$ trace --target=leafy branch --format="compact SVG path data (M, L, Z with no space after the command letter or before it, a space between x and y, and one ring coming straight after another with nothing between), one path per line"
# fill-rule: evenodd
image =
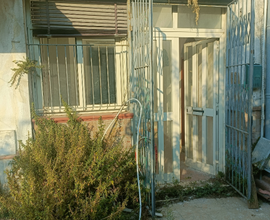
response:
M16 60L12 61L17 65L17 68L12 68L11 70L13 71L13 75L9 82L11 85L12 87L16 82L15 90L19 85L19 83L21 78L24 74L28 74L35 70L37 68L42 68L42 66L37 64L37 62L36 60L32 60L28 58L24 59L26 60Z
M198 0L188 0L188 5L192 7L193 11L193 13L197 14L196 15L196 16L195 20L197 26L198 25L199 15L200 8L198 4Z

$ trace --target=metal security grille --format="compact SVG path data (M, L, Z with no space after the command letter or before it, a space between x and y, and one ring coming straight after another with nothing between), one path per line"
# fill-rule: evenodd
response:
M32 99L35 105L36 111L43 114L61 113L65 111L62 103L62 99L77 111L91 111L114 110L119 109L128 92L127 81L128 83L127 74L127 46L124 41L120 44L105 42L94 42L88 39L78 40L74 38L41 38L39 44L28 44L29 55L30 59L37 60L38 64L42 66L36 73L32 75Z
M251 195L252 168L251 163L251 149L252 93L253 62L254 44L254 4L253 0L238 0L228 6L227 15L227 43L226 76L226 89L225 93L226 97L226 156L226 180L243 196L250 199Z
M65 30L65 35L70 34L93 35L126 35L127 31L127 5L124 3L106 3L100 2L98 3L78 1L46 0L41 1L31 1L31 17L33 29L35 35L41 34L56 35L54 34L61 35Z
M153 143L154 139L153 116L153 86L152 63L152 0L134 0L131 5L132 11L132 17L131 22L132 30L131 51L132 69L130 78L131 84L130 86L131 96L137 98L143 106L140 133L140 153L139 157L142 171L145 177L145 186L152 189L152 211L154 206L154 154ZM134 116L134 125L136 129L139 116L139 106L135 104L133 108ZM136 138L135 131L134 134Z

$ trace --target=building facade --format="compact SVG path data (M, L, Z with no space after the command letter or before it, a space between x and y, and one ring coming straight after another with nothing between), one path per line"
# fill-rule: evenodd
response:
M32 133L33 126L30 111L31 102L37 113L49 116L59 123L66 123L62 99L77 111L90 128L97 129L97 120L101 115L107 126L111 122L119 110L123 106L123 110L119 116L125 146L130 147L136 144L136 129L139 118L139 108L134 104L129 104L129 99L136 98L142 103L143 109L139 140L140 140L142 169L148 174L154 173L156 182L170 182L181 177L181 157L186 165L197 170L214 175L220 171L229 173L238 169L241 176L248 172L245 156L249 150L247 145L250 134L254 143L261 134L261 130L264 83L252 88L252 103L249 103L248 76L250 63L258 64L258 78L253 80L263 81L265 70L265 19L264 0L251 1L247 0L232 1L228 0L220 1L200 0L200 17L196 24L195 15L184 0L173 1L155 0L152 9L150 1L89 1L3 0L0 4L1 15L0 50L1 61L0 82L0 137L1 170L6 168L18 149L18 140L25 141ZM11 69L15 67L14 60L23 60L25 56L35 61L42 67L21 78L17 89L10 87ZM248 133L251 121L253 115L252 133ZM1 171L1 177L4 182L4 175ZM228 158L234 162L228 164ZM254 57L249 56L253 50Z

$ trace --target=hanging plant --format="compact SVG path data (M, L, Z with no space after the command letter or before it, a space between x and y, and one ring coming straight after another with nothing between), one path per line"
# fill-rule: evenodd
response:
M12 87L15 83L16 84L15 89L19 86L20 80L23 75L26 74L32 73L37 68L42 68L42 66L38 65L36 60L32 60L28 58L24 59L26 60L16 60L12 61L17 65L17 68L12 68L11 70L13 71L13 75L9 82L11 85Z
M198 4L198 0L188 0L188 6L192 7L193 11L193 13L197 14L196 15L195 20L196 25L198 25L199 15L200 8Z

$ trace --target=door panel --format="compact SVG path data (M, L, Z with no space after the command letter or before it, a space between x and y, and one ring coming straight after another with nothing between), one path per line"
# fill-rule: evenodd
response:
M185 52L185 91L186 127L186 140L185 144L186 152L186 161L187 165L194 168L210 174L215 174L216 161L215 154L217 137L217 111L218 107L217 98L217 80L219 78L214 76L218 75L218 53L219 42L215 40L204 40L197 42L187 43L184 48Z
M154 96L155 129L155 134L158 133L158 135L155 135L156 139L155 143L156 155L156 179L159 183L172 182L173 179L180 180L180 136L179 113L179 38L167 38L164 36L160 36L155 38L153 42L154 48L153 52L154 56L154 89L155 87Z

